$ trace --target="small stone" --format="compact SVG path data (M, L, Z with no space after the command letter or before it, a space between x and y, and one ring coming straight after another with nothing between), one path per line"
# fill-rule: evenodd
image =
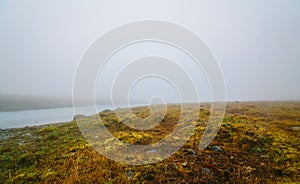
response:
M22 141L18 141L17 144L20 146L26 144Z
M176 169L178 169L178 167L176 163L174 161L173 164Z
M211 173L209 169L207 168L202 168L202 173L210 175Z
M129 180L133 179L132 178L133 172L132 171L128 171L126 174Z
M62 157L66 158L71 157L75 155L75 153L70 153L68 154L62 154Z
M249 166L245 167L245 169L246 173L250 173L256 170L256 169Z
M197 154L196 151L195 151L192 149L187 149L184 151L188 154L195 155Z
M5 140L9 138L9 136L5 135L1 135L0 140Z
M212 150L214 151L223 152L223 149L218 146L212 146Z
M187 162L185 162L181 163L182 166L186 167L187 166Z
M300 126L295 126L297 127L291 127L290 129L294 131L299 131L300 130Z
M33 137L31 133L26 133L25 136L32 137Z

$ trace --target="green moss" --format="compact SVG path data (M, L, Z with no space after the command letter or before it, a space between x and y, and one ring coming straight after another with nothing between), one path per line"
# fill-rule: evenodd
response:
M57 127L53 125L53 126L46 127L39 130L38 133L47 133L55 131L59 130L58 129Z

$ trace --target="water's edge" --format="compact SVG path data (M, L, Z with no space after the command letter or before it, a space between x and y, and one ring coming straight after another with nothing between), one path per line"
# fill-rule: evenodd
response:
M76 108L76 113L74 113L74 111L73 107L68 107L49 109L24 110L18 111L4 111L0 112L0 128L3 129L16 128L20 128L28 126L36 126L55 123L66 122L73 120L75 114L90 115L95 114L102 111L107 109L111 110L112 108L113 107L105 106L97 106L97 108L93 107L82 107Z

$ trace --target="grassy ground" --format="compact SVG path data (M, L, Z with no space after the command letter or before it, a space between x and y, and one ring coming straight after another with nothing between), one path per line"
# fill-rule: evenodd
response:
M241 103L228 103L224 121L218 134L212 143L203 151L196 149L208 119L209 111L202 109L199 113L199 119L196 130L190 140L177 152L167 159L157 163L141 166L124 165L110 160L99 154L90 146L82 136L76 122L72 122L43 126L4 130L0 130L0 183L295 183L300 182L300 130L296 127L300 127L300 102L246 102ZM112 111L105 111L100 113L106 127L121 140L133 144L147 144L156 142L164 137L175 126L178 119L178 107L169 105L167 114L160 125L144 132L129 128L122 124ZM146 117L150 112L146 107L134 108L137 116ZM198 111L194 107L190 111Z

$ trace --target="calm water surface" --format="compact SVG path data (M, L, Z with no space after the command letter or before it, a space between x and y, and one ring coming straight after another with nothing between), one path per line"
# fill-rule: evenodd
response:
M7 128L15 128L29 126L42 125L52 123L67 122L72 120L74 116L74 114L73 107L68 107L64 108L49 109L31 110L16 111L4 112L0 112L0 128L4 129ZM96 113L95 108L87 107L81 107L76 110L76 114L91 115ZM97 111L99 112L106 109L112 109L111 107L105 106L97 106Z

